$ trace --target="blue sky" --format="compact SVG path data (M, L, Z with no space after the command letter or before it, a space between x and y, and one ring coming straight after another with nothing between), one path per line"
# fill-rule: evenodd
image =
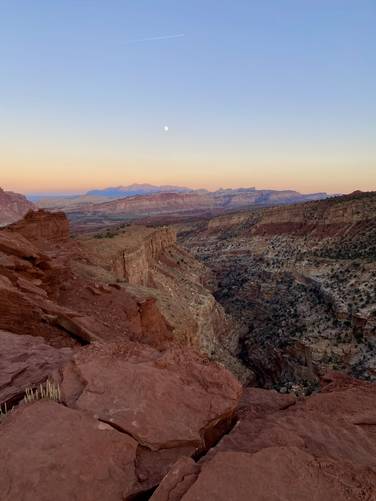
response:
M169 1L162 0L106 1L40 1L0 1L0 149L0 182L7 188L22 191L74 191L99 186L136 182L177 183L198 187L251 186L337 192L355 189L376 189L376 2L359 0ZM138 41L143 39L181 34L185 37Z

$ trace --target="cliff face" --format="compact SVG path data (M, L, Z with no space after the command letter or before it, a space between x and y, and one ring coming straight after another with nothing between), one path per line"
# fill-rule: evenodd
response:
M137 285L148 286L151 278L150 275L153 264L164 250L176 242L176 233L171 229L167 228L163 228L156 230L139 226L129 228L121 234L108 236L104 235L99 235L94 238L89 238L82 241L82 244L89 256L92 263L106 270L113 275L114 280L124 281L132 285Z
M366 193L357 192L353 194L324 200L252 210L215 217L208 221L208 231L225 231L236 232L239 236L243 230L243 235L281 235L285 234L298 235L312 235L313 237L324 238L343 234L349 231L355 232L364 229L364 225L376 218L376 196L374 192Z
M134 247L134 242L130 249L125 244L118 256L114 260L115 265L114 270L118 278L123 279L131 285L152 285L152 272L156 262L158 262L162 254L170 247L176 243L176 235L174 231L168 228L164 228L146 234L139 243L138 247ZM136 229L137 233L140 229Z
M318 202L311 202L304 204L299 204L286 207L278 207L267 209L261 213L259 218L255 226L252 230L252 234L311 234L315 236L323 238L345 233L352 228L356 229L363 223L371 220L375 218L376 210L376 196L372 193L356 193L356 194L330 199Z
M9 191L5 191L0 188L0 226L4 226L14 222L22 218L29 210L32 210L36 207L30 202L22 195Z
M72 346L89 343L94 340L145 339L156 345L160 345L170 338L171 329L158 309L154 298L146 293L142 301L114 284L110 285L114 280L103 281L98 283L90 276L83 277L74 271L76 261L83 259L82 250L76 241L69 241L69 228L67 218L61 213L53 214L43 211L27 213L24 219L0 231L0 329L8 330L15 333L42 337L56 346Z
M85 238L80 243L84 250L85 262L79 263L78 268L84 275L95 277L96 281L116 281L120 287L132 294L142 303L148 295L154 298L157 307L170 327L172 338L179 343L191 346L215 359L220 359L243 378L250 376L250 371L245 370L235 356L238 332L234 323L229 321L224 312L211 293L203 284L208 273L207 269L187 252L176 245L176 234L171 228L152 229L140 226L132 226L114 236L105 238Z

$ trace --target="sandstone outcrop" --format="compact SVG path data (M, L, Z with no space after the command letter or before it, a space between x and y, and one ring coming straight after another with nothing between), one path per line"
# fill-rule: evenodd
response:
M160 311L168 327L167 338L192 347L214 359L222 362L244 381L252 377L251 371L247 370L235 356L237 329L228 319L222 309L204 283L207 272L205 267L177 245L175 232L169 228L153 228L141 226L132 226L108 236L99 234L97 238L87 237L80 240L83 258L76 263L75 271L83 277L94 279L99 282L116 282L121 289L133 295L141 305L150 304L150 297L154 298L156 309Z
M0 482L1 500L6 501L22 500L27 501L66 501L74 499L85 501L105 500L118 501L124 499L135 490L137 479L135 472L136 441L127 435L119 433L109 426L95 419L86 413L70 409L53 401L39 401L23 406L5 418L0 427L1 454L0 461Z
M85 316L78 312L64 307L49 297L52 288L57 284L64 282L70 274L69 269L54 265L54 260L41 252L40 248L15 231L7 229L0 231L0 328L19 334L24 334L43 337L53 344L60 346L68 346L75 342L66 334L70 330L68 326L76 325L76 332L70 332L85 343L97 338L86 331L83 325L80 329L80 317ZM63 321L67 325L62 325Z
M85 250L90 263L106 270L110 273L114 281L125 281L131 285L137 285L148 286L152 285L152 281L151 272L156 263L166 250L170 247L176 244L176 234L172 229L165 227L154 229L138 226L128 227L124 232L117 235L115 234L107 237L100 234L95 238L83 239L81 243ZM177 265L172 261L172 266Z
M364 471L358 473L358 478L354 478L354 472L345 464L335 464L329 460L321 461L316 459L302 450L294 447L271 447L254 454L250 454L238 452L226 452L218 453L213 460L202 465L200 472L196 477L191 475L189 486L185 472L176 474L183 485L166 486L168 480L167 476L151 499L155 501L204 501L208 500L225 501L248 501L249 499L275 501L286 499L290 501L298 501L309 499L316 501L331 501L335 499L341 501L366 500L371 499L375 481Z
M202 359L188 349L170 347L168 351L160 352L145 345L128 343L97 345L81 349L63 371L61 387L64 401L71 407L89 412L100 420L133 437L140 446L137 456L137 470L145 482L145 490L158 482L179 456L200 454L209 449L231 427L241 391L240 385L226 369Z
M81 348L59 373L55 370L52 376L60 385L64 404L48 401L37 401L30 404L23 404L3 418L0 424L0 438L2 445L2 456L0 460L0 488L5 495L4 500L23 499L37 501L50 498L65 500L77 496L81 499L131 499L132 495L148 491L157 485L175 461L181 457L202 455L231 428L241 392L241 385L226 369L201 358L190 350L171 347L168 351L160 352L146 345L131 343L114 344L108 343ZM30 387L35 381L37 367L30 367L24 377L30 376ZM37 363L30 358L25 363ZM11 367L17 362L13 358Z
M224 369L217 365L206 362L189 350L171 347L168 351L162 353L150 347L143 345L128 343L126 345L114 344L99 345L80 350L74 357L73 364L65 369L70 383L76 374L83 385L82 393L72 401L68 385L62 384L62 388L66 401L78 408L90 411L101 419L109 422L136 438L138 442L152 450L164 449L181 446L192 446L194 451L209 447L217 426L223 422L230 424L242 390L240 384Z
M349 501L356 500L375 500L376 474L376 464L375 459L376 441L373 428L376 422L374 402L376 391L374 385L333 374L326 377L324 381L323 393L298 401L289 395L279 395L272 391L259 389L247 389L240 405L239 421L234 429L219 442L197 465L187 458L179 460L162 481L152 498L157 501L200 500L248 500L251 492L255 500L265 499L269 500L288 499L294 501L305 499L329 500L336 499Z
M241 450L243 452L254 453L266 448L279 446L283 447L292 446L302 448L314 456L330 458L335 461L344 461L360 467L376 468L376 460L374 454L376 442L371 423L376 421L374 401L376 394L376 388L373 384L339 376L327 375L320 393L293 403L287 400L288 395L283 396L287 399L277 405L267 406L265 401L274 399L272 391L247 388L245 398L241 404L241 418L236 428L222 440L215 451Z
M69 238L69 223L64 213L60 212L50 213L44 210L40 210L36 211L29 211L22 220L19 221L8 226L8 230L15 232L30 241L43 247L47 247L53 244L64 242Z
M157 307L156 300L151 294L144 294L140 297L120 287L116 282L115 277L97 282L96 277L76 275L74 265L78 259L83 259L81 246L68 238L69 232L68 222L64 214L40 211L26 214L24 219L0 231L0 328L14 333L41 336L51 344L58 347L85 344L95 340L111 341L127 339L149 342L155 346L163 346L171 337L172 329ZM151 256L157 253L157 241L152 241L148 250Z
M12 192L4 190L0 188L0 226L4 226L14 222L20 219L29 211L35 208L34 204L30 202L22 195Z

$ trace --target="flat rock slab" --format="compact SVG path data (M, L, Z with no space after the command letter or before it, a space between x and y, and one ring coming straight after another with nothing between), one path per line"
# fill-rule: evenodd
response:
M301 400L285 408L271 407L277 403L274 391L248 388L248 396L243 401L244 405L239 423L209 454L215 454L218 450L223 451L234 450L253 453L268 447L285 446L295 446L305 450L316 457L325 457L358 465L376 469L376 441L375 426L371 423L376 423L376 385L366 382L350 380L346 384L343 380L338 386ZM266 404L270 398L270 405Z
M122 501L135 491L137 483L134 464L137 444L132 438L111 428L83 412L70 409L55 402L44 400L23 406L6 417L0 425L0 496L2 501L105 501Z
M177 461L163 479L151 499L158 501L279 501L283 500L294 501L376 501L376 437L375 433L376 417L376 385L342 376L338 374L330 377L321 393L298 400L290 395L281 395L274 391L255 388L245 388L239 407L239 420L235 427L196 464L189 457Z
M355 501L373 500L375 473L369 470L362 470L355 472L346 464L335 464L328 460L320 461L300 449L292 447L272 447L253 454L237 452L220 452L209 462L203 464L200 473L195 473L195 466L185 463L177 464L164 479L151 499L157 501L279 501L283 500L294 501ZM192 480L196 474L196 481Z
M27 387L37 385L43 382L57 370L61 368L72 356L72 350L69 348L58 349L46 344L44 340L40 337L16 334L0 330L0 403L16 400L21 397Z
M152 450L180 447L190 445L197 449L204 448L217 439L216 430L222 433L221 425L230 421L237 406L241 392L241 385L223 366L208 362L188 349L173 348L165 352L160 352L148 346L135 343L125 344L109 344L85 347L74 356L73 363L66 368L62 386L63 394L70 405L89 411L94 415L128 433L142 445ZM71 388L73 376L77 374L83 386L81 394L77 397Z

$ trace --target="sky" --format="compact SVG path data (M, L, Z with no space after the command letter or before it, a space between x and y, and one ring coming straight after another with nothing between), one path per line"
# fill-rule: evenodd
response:
M134 183L177 184L195 188L246 187L281 189L293 188L303 192L323 191L337 193L376 189L376 0L58 0L0 0L0 187L24 193L72 193L94 188Z

